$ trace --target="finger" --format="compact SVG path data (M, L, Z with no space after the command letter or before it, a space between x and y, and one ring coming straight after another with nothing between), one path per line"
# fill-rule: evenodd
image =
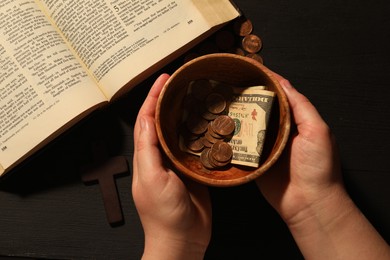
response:
M138 114L134 130L134 140L135 144L138 140L138 137L140 133L139 130L140 130L139 123L139 117L147 116L152 117L154 118L156 107L157 101L160 93L166 81L168 80L169 76L168 74L161 74L154 83L149 92L145 100L138 113Z
M311 120L316 120L314 122L323 121L320 115L316 109L308 99L294 88L289 81L282 76L272 70L273 75L279 82L283 88L286 94L293 113L294 118L297 125L305 122L311 122Z
M285 78L279 74L273 71L272 72L274 77L280 82L283 80L285 80Z
M285 79L281 79L280 83L284 90L288 99L291 109L293 114L294 120L298 128L304 126L308 126L321 125L325 123L317 110L314 106L305 96L300 93L291 85L289 81Z
M164 182L164 177L167 176L165 170L162 166L162 159L160 151L158 147L158 138L157 136L154 122L154 118L145 115L139 117L139 125L140 129L139 139L135 146L134 164L136 165L135 173L137 180L135 180L139 183L148 185L153 184L157 179L162 185Z
M166 74L162 74L155 82L151 88L142 106L139 111L135 125L134 130L134 142L135 150L134 148L133 171L133 183L138 183L138 172L139 172L137 160L138 155L136 147L138 147L138 140L140 140L140 134L142 133L141 129L144 127L141 127L141 121L145 119L146 120L153 120L155 112L157 100L162 88L170 76ZM142 122L143 125L146 122Z
M319 122L323 121L317 110L307 98L296 90L287 79L275 72L271 71L273 75L278 81L283 88L286 94L293 113L296 125L309 122L315 119L315 122Z

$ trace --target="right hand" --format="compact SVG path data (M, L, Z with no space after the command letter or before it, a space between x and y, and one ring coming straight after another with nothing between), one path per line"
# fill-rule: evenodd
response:
M256 180L258 186L265 197L278 212L287 223L301 221L300 218L304 217L303 212L326 197L344 193L339 160L334 137L329 128L310 101L296 90L287 80L278 75L276 75L286 94L291 108L293 120L296 124L297 132L292 134L290 141L286 146L286 150L278 163L265 174Z
M292 135L290 142L287 146L284 153L277 163L265 174L256 180L257 185L270 204L275 208L286 223L302 253L305 259L390 259L390 247L360 211L346 192L342 180L340 163L334 138L328 126L308 99L291 86L289 82L280 76L276 75L288 98L297 132Z

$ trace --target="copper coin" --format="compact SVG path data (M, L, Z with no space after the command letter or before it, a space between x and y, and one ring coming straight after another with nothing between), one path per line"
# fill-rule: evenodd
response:
M235 128L235 124L233 120L233 119L226 115L221 115L214 120L211 126L211 129L217 134L224 136L229 136L233 132Z
M245 53L243 49L239 47L236 47L229 50L229 52L233 54L236 54L241 56L245 56Z
M186 147L190 150L194 152L199 152L203 150L205 146L204 145L202 141L202 138L199 138L195 140L187 140L186 143Z
M253 25L251 21L245 17L240 17L235 21L233 26L234 30L235 33L240 36L245 36L250 34L253 30Z
M209 123L207 133L211 135L213 138L220 139L224 139L224 136L218 135L220 134L215 133L212 127L213 121L212 121L210 122Z
M215 143L210 142L204 135L202 138L201 136L201 142L203 143L204 147L210 148Z
M198 135L202 134L207 131L208 121L196 114L190 114L186 121L186 125L189 131L194 134Z
M220 50L226 51L232 48L233 48L234 44L235 44L235 40L234 36L231 32L226 30L222 30L217 33L215 37L216 43L216 44Z
M205 109L203 109L200 113L201 116L205 119L209 121L215 120L218 116L218 114L214 114Z
M233 155L233 152L231 147L228 143L221 141L219 141L212 145L210 152L210 154L214 160L215 159L218 162L224 163L225 162L230 162L231 159Z
M209 131L207 131L204 135L204 136L209 142L214 144L215 143L218 141L225 139L222 137L215 137L211 135Z
M214 159L213 158L212 154L212 150L211 147L207 154L208 158L208 161L209 163L214 169L220 167L225 166L223 165Z
M263 60L261 56L259 54L255 53L250 53L245 56L253 59L257 61L262 64L263 64Z
M212 155L212 151L210 150L208 153L208 158L210 165L211 165L215 168L218 168L223 167L227 165L231 162L231 160L224 162L220 162L214 159Z
M242 41L242 47L249 53L256 53L260 51L262 47L262 42L260 38L256 35L252 34L248 34L250 35L245 36Z
M208 158L210 165L211 165L215 168L218 168L223 167L229 164L232 161L220 162L214 159L211 155L212 154L210 150Z
M212 169L214 168L214 166L210 164L209 158L209 154L210 148L207 148L203 150L200 156L200 160L202 164L205 168Z
M181 125L179 129L179 132L182 137L183 137L185 141L195 140L199 138L199 135L194 135L196 134L191 133L185 125Z
M225 98L221 95L217 93L212 93L206 97L206 106L208 111L214 114L219 114L223 112L225 110L226 106L226 102Z

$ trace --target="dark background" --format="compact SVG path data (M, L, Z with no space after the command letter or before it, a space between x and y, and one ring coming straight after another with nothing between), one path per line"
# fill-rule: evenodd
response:
M390 192L388 188L390 181L390 108L389 104L390 90L389 80L390 64L389 48L390 44L390 2L386 0L366 1L340 0L295 1L279 0L234 0L254 25L256 34L262 38L264 46L261 52L265 65L289 79L295 87L312 101L336 135L340 150L345 183L352 198L385 239L390 242ZM157 73L122 99L84 121L38 154L0 183L0 256L60 259L139 259L143 249L143 234L131 194L131 172L116 179L124 217L124 223L115 227L110 226L107 222L98 185L85 185L80 179L79 168L91 160L91 144L102 139L108 144L107 150L111 156L125 155L131 168L133 151L132 130L136 114L149 88L159 73ZM211 188L213 207L213 236L205 259L298 259L302 258L284 223L264 199L253 183L231 188ZM182 61L178 60L161 71L172 72Z

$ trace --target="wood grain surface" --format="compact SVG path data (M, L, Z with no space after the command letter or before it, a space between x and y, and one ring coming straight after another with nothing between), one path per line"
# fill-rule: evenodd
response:
M262 38L263 46L261 53L265 65L289 79L295 87L311 100L331 127L338 141L346 185L353 199L386 240L390 243L390 192L388 186L390 182L390 108L389 104L390 90L388 75L390 71L390 20L388 14L390 10L390 2L386 0L364 1L341 0L337 1L235 0L246 16L252 20L256 34ZM122 99L84 121L38 154L0 183L0 256L7 257L42 259L139 259L143 249L143 232L131 195L131 170L133 150L132 130L137 112L158 72ZM210 188L213 205L213 227L212 240L205 259L302 259L300 252L281 219L264 199L252 182L241 186L229 188ZM105 141L110 156L125 156L129 164L130 172L126 175L117 177L116 182L124 219L123 224L113 227L107 221L99 185L84 185L78 170L92 159L91 146L96 140ZM177 61L160 71L171 73L181 61Z

